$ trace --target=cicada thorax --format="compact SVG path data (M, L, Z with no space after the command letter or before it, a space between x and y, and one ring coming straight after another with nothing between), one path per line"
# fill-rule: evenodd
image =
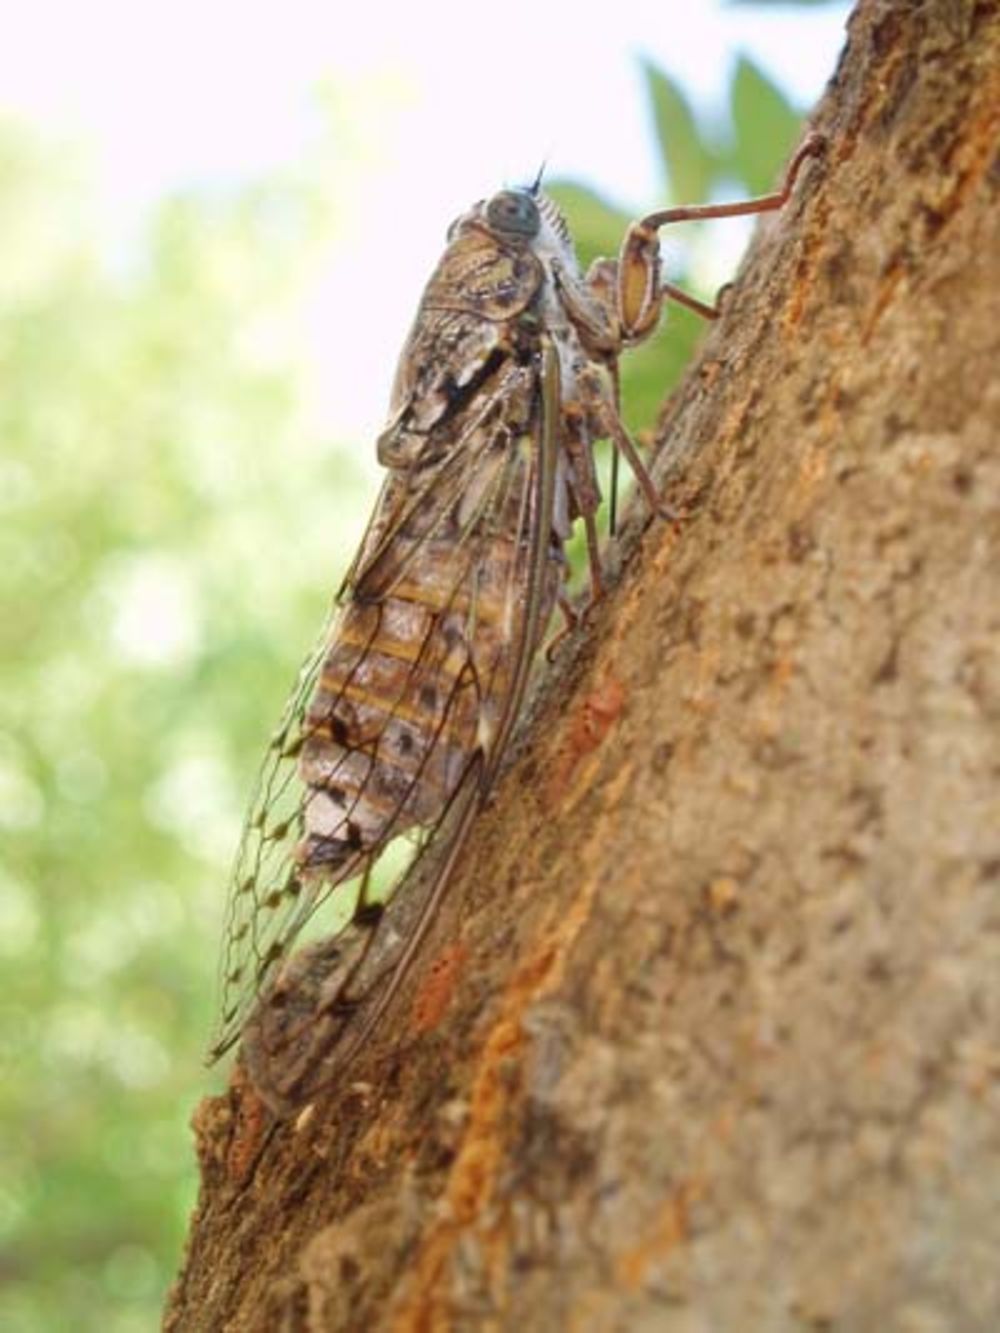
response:
M442 256L424 291L415 329L425 324L420 315L432 310L460 311L491 321L505 321L532 303L544 280L543 268L530 249L522 245L504 245L495 235L477 223L460 229Z

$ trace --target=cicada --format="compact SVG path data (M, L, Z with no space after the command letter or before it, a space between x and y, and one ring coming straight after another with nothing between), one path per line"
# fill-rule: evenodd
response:
M332 619L307 663L267 753L235 863L221 966L222 1016L210 1056L216 1059L244 1033L244 1057L258 1089L276 1111L286 1111L341 1074L384 1014L448 885L466 834L498 778L553 611L575 614L565 593L567 540L577 520L585 526L593 599L601 594L595 443L605 440L627 461L650 507L668 513L619 415L618 357L654 331L668 297L711 319L718 312L661 279L658 235L664 225L685 219L728 217L777 209L786 203L801 165L820 145L811 136L795 155L779 192L744 202L665 209L631 225L616 261L600 260L581 276L566 219L539 187L501 190L454 221L401 354L377 454L387 473L365 536L341 590ZM333 936L290 952L301 927L333 896L348 906L348 919ZM387 892L378 870L401 846L411 851L405 881Z

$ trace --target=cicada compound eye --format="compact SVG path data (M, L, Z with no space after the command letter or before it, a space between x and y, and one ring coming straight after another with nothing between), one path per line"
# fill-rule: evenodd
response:
M524 191L506 190L498 193L491 198L486 209L486 217L489 224L493 229L501 233L521 238L531 239L537 235L540 229L540 216L538 208L532 196Z

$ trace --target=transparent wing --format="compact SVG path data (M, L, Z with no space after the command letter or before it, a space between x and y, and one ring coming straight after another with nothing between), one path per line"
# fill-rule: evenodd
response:
M325 656L330 631L328 626L303 666L258 772L231 875L219 968L220 1011L218 1028L208 1058L214 1060L233 1044L256 990L268 969L268 955L280 956L279 941L295 928L288 909L295 902L294 910L303 923L315 908L319 885L299 883L292 839L288 834L298 820L302 799L296 756L307 727L306 715Z
M556 594L562 568L550 558L559 380L552 350L536 366L514 368L482 398L432 467L389 478L347 585L345 604L305 666L265 760L234 868L222 961L222 1016L211 1059L236 1040L258 995L267 990L252 1019L254 1065L277 1067L276 1086L293 1080L290 1071L332 1022L348 1022L361 1004L365 1033L385 1006L441 893L474 810L495 774L519 708L532 658ZM314 912L334 891L339 909L329 924L337 939L315 947L308 966L288 964L292 942ZM391 887L433 849L432 865L413 868L423 887L407 908ZM322 821L337 800L343 806L342 825L330 832ZM325 746L328 759L318 782L309 751ZM389 888L376 895L371 887L390 861ZM319 963L328 969L321 999L313 995ZM397 962L372 941L393 937ZM366 1006L364 989L377 981L382 997ZM306 1016L317 1003L325 1012L325 1026ZM426 903L409 922L421 893ZM378 900L389 901L386 923Z

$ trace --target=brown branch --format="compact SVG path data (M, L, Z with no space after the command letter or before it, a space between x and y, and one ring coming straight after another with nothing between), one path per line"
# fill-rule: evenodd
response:
M197 1114L204 1184L185 1266L166 1316L169 1330L780 1329L994 1328L1000 1325L1000 822L997 805L1000 511L997 193L1000 132L1000 21L995 3L869 2L853 15L846 54L812 125L830 140L785 213L763 227L723 317L661 422L661 473L690 517L682 531L634 519L620 578L576 652L557 664L535 708L530 737L476 830L454 889L390 1018L345 1085L317 1102L302 1122L274 1126L241 1078Z

